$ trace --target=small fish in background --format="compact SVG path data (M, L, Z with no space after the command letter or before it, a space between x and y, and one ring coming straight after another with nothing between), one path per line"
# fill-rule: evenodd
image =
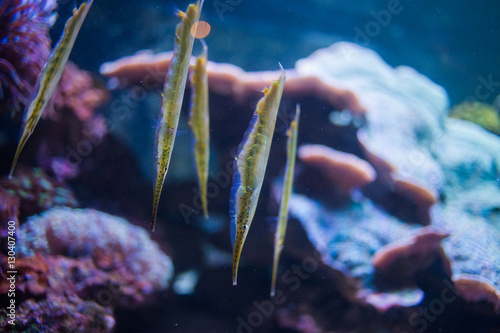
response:
M192 26L199 20L203 4L203 0L199 0L194 4L189 5L186 13L179 11L181 22L176 26L174 50L172 58L166 75L162 97L160 117L160 123L156 133L157 175L154 192L152 214L151 229L154 233L160 196L168 169L176 135L188 73L190 59L195 38L191 32Z
M12 177L19 157L24 147L36 126L55 90L60 79L80 29L92 4L93 0L88 0L81 4L79 8L73 10L73 16L69 18L65 25L63 33L50 55L38 78L34 95L27 108L23 117L22 130L18 145L9 175L10 180Z
M231 212L230 233L233 246L233 285L237 285L237 273L242 249L255 213L262 185L269 156L278 111L285 82L286 74L280 63L281 74L278 80L273 82L270 87L264 89L264 96L258 103L252 119L238 150L239 152L234 163L233 186L231 192L230 208Z
M189 124L193 133L193 150L196 166L201 199L204 217L208 219L207 196L207 188L209 169L209 143L210 135L208 93L208 79L206 70L207 54L207 46L204 40L199 39L203 46L203 52L196 60L195 64L192 68L190 79L192 90Z
M286 166L282 189L280 202L280 206L278 218L278 223L275 235L274 254L271 288L270 293L271 297L275 296L276 279L279 260L283 248L287 225L289 200L293 187L293 180L297 148L298 127L300 115L300 105L297 103L295 116L287 133L288 137L287 144L287 157Z

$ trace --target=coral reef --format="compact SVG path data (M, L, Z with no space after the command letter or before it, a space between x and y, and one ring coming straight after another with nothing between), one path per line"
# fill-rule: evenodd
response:
M16 319L16 326L9 325L3 314L0 315L1 320L0 327L3 332L76 332L82 333L86 332L105 333L112 332L115 325L114 319L109 308L103 307L91 301L84 301L76 297L50 297L40 300L30 299L22 303L19 307Z
M385 245L411 235L409 225L398 219L390 218L381 210L377 215L375 207L368 203L370 199L381 202L380 197L383 193L390 198L392 193L405 192L415 205L426 206L430 214L430 222L443 235L436 238L433 246L419 246L418 250L430 258L425 260L432 264L432 257L439 261L439 249L434 246L441 243L446 257L450 260L453 279L459 274L466 273L485 279L498 290L500 286L500 279L496 268L500 263L500 231L491 213L499 207L500 192L497 183L500 161L500 140L476 127L465 122L446 118L447 99L443 89L409 68L403 66L393 69L387 65L373 52L348 43L338 43L297 62L297 72L335 78L339 87L352 90L367 109L364 133L360 136L368 159L377 170L378 180L364 191L366 198L361 198L361 211L359 203L353 203L350 207L328 211L305 199L295 196L291 212L304 223L312 242L323 249L322 254L336 267L348 267L347 273L361 278L367 287L372 281L372 255L376 267L382 266L380 259L381 253L388 254L390 250L380 250ZM342 244L343 240L351 242L356 251ZM307 211L317 211L315 217L303 213ZM480 192L486 193L483 199L473 195ZM445 264L441 268L445 277L447 269ZM346 215L350 216L349 223L343 223ZM363 244L367 246L365 252L359 252ZM383 226L383 220L392 221ZM373 223L374 228L364 223ZM318 221L331 221L324 224Z
M147 50L143 50L132 56L125 57L115 61L102 64L100 71L105 76L116 79L121 87L136 83L140 83L150 90L159 88L162 83L173 52L166 52L158 54L153 54ZM225 96L229 96L238 104L245 103L250 96L265 86L269 86L275 74L271 72L246 72L232 64L221 64L207 61L207 72L210 92ZM364 114L365 110L359 103L355 95L348 90L340 89L327 80L323 80L315 76L298 74L293 70L287 70L287 83L284 89L283 96L292 96L296 97L311 96L337 106L342 110L347 109L357 114Z
M286 128L291 118L288 113L296 103L300 103L303 113L299 144L306 150L296 165L297 181L290 205L291 222L287 238L296 238L295 247L285 245L283 266L294 268L284 272L276 287L284 289L288 303L294 302L294 309L277 306L283 314L273 316L275 325L300 329L311 323L310 330L330 330L351 331L354 326L365 332L389 325L396 332L414 329L414 324L408 319L447 288L461 296L433 325L437 327L460 311L481 318L492 318L498 311L496 300L500 280L494 267L498 266L499 237L497 224L500 195L497 184L500 147L497 138L474 125L447 117L448 102L445 91L411 68L402 66L395 69L385 64L376 53L350 43L338 43L297 62L296 68L287 71L288 77L278 118L277 133ZM215 162L220 171L213 178L225 173L227 163L231 163L242 133L251 116L251 107L256 89L261 89L277 75L269 72L246 72L232 65L209 63L211 127L221 129L211 133ZM101 67L101 72L110 78L110 85L121 88L133 83L132 91L156 91L161 85L160 78L168 65L169 54L154 55L141 53ZM248 241L252 250L244 255L241 270L255 283L248 287L260 290L260 284L267 280L254 272L269 266L268 255L274 229L265 220L277 210L277 191L273 188L267 192L263 190L262 202L270 202L267 210L258 211L254 220L255 229L269 232L258 239L250 233ZM322 261L314 274L299 275L300 295L286 289L290 271L296 272L296 262L311 260L311 254L303 249L309 240L320 253ZM174 219L185 218L174 211L193 196L188 190L196 184L177 179L174 185L181 192L166 199L162 215ZM274 144L265 178L274 181L282 175L285 156ZM215 215L211 220L224 219L218 211L227 211L226 183L214 182L222 192L209 199ZM465 282L459 278L462 273L485 283L472 283L483 297L475 298L457 292ZM365 315L370 323L348 326L337 325L329 315L334 312L357 318ZM218 252L225 252L227 232L213 231L210 238ZM201 279L194 292L198 296L211 288ZM325 151L307 156L307 147L320 147ZM352 184L352 174L364 174L362 182ZM138 142L137 154L143 160L145 144ZM193 198L192 220L199 215ZM194 246L190 259L204 250ZM188 163L184 156L178 158L182 166ZM234 292L223 290L223 294L234 298ZM340 197L334 189L346 188ZM193 235L199 235L189 228L182 228ZM339 314L341 323L350 321ZM460 327L450 321L446 327ZM263 327L273 327L272 323L264 322ZM326 158L334 152L334 159ZM477 311L484 305L485 312Z
M159 250L157 244L151 241L145 229L130 225L126 220L90 209L84 210L65 208L53 208L38 216L32 217L22 226L18 236L20 253L25 256L30 256L35 254L46 255L62 255L75 258L90 256L97 267L103 270L112 270L121 274L125 280L135 288L139 294L148 294L155 290L165 289L173 272L173 268L169 258Z
M95 111L107 102L109 94L102 81L93 77L90 72L79 69L75 64L69 62L66 66L61 79L49 104L44 112L45 119L39 131L35 131L36 139L31 141L25 148L20 158L20 163L26 165L36 165L60 181L71 180L87 170L93 159L88 157L106 138L111 126L103 115ZM84 159L88 163L83 163Z
M29 169L21 165L11 180L5 176L0 179L0 252L7 253L8 221L16 221L17 225L24 222L27 217L36 214L40 213L55 206L77 207L79 204L72 190L62 181L54 179L45 173L42 169L38 168Z
M149 237L144 229L130 225L126 220L93 210L81 210L64 207L51 209L38 216L31 217L17 232L19 252L15 262L17 271L16 288L18 312L16 320L16 329L35 329L42 331L110 332L115 328L114 308L134 308L143 303L152 292L167 289L174 270L170 260ZM10 283L3 277L0 286L0 299L6 299ZM6 274L8 264L7 257L1 255L0 260L2 275ZM7 329L13 328L3 325Z
M17 258L16 263L16 301L17 305L16 324L14 328L3 319L0 325L5 332L15 331L19 332L32 330L39 331L64 332L74 331L81 332L111 332L115 324L111 308L107 307L111 302L103 302L102 293L109 290L109 279L104 279L108 274L95 268L90 260L83 262L68 258L36 255L28 258ZM0 266L2 270L2 281L0 285L0 297L3 305L8 303L7 292L9 288L9 283L4 273L9 270L7 259L3 254L0 258Z
M327 179L331 181L333 186L339 186L344 191L348 192L354 188L362 187L374 181L376 177L376 173L373 167L367 162L352 154L336 151L335 149L321 145L302 145L298 150L298 157L304 164L313 166L321 170Z
M37 78L50 52L50 43L49 28L53 24L55 17L54 11L57 6L56 0L5 0L0 6L0 113L9 113L13 114L26 104L31 95Z
M45 115L56 121L60 118L58 113L70 111L75 114L78 119L83 122L87 122L93 118L95 109L103 105L109 98L109 93L105 87L92 77L90 73L81 69L69 60L66 65L56 90L52 99L53 107L46 110Z
M22 221L27 217L44 211L55 206L77 207L78 203L71 189L64 183L49 176L40 168L35 168L31 170L25 167L20 167L16 172L12 180L5 177L0 180L0 189L1 199L3 203L0 209L2 215L11 219L16 219L20 217ZM20 214L14 214L17 210ZM2 221L7 222L4 218Z

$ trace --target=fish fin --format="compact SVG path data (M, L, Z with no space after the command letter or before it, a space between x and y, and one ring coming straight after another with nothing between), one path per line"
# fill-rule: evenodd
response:
M259 102L262 97L261 95L263 91L264 90L259 90L255 89L255 93L250 94L248 98L248 105L251 110L255 110L257 107L258 102Z
M199 40L202 45L202 54L199 56L201 56L206 59L207 59L208 49L207 45L204 39L202 38L200 39Z
M150 118L150 128L152 128L157 129L159 125L159 121L153 118Z
M78 7L77 2L76 0L71 0L69 6L69 8L72 8L73 15L76 12Z
M165 11L165 12L169 17L174 16L180 16L181 11L182 12L175 2L174 1L170 1L166 4Z

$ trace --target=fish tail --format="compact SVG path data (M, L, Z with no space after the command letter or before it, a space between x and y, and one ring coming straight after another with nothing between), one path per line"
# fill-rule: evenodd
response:
M209 170L208 159L209 153L210 152L206 151L201 155L202 163L200 170L200 191L203 211L205 219L208 219L208 201L207 197L208 181L208 174Z
M237 228L239 229L236 234L236 239L234 244L233 255L233 270L232 268L233 284L234 286L237 285L237 276L240 258L244 242L246 238L248 228L243 227Z
M207 195L206 191L206 187L204 187L201 192L202 200L202 207L205 220L209 218L208 210Z
M153 205L152 214L151 227L151 231L154 232L155 228L160 197L164 183L165 178L166 174L166 167L162 166L162 167L158 169L158 171L154 192Z
M20 139L12 164L10 172L8 178L11 179L12 179L15 169L17 165L18 160L23 149L26 143L29 136L29 134L27 137L23 134Z
M273 264L272 276L271 285L270 296L272 297L276 296L275 295L276 280L278 267L279 259L281 254L282 248L282 246L275 249Z

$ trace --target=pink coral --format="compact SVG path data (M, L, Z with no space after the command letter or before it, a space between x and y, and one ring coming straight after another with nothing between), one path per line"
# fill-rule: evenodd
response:
M84 122L90 120L94 114L94 110L108 100L109 96L108 91L103 87L98 87L89 72L80 69L73 62L69 61L65 68L53 97L54 109L49 111L49 117L56 120L60 111L65 109L69 109L76 115L78 119Z

